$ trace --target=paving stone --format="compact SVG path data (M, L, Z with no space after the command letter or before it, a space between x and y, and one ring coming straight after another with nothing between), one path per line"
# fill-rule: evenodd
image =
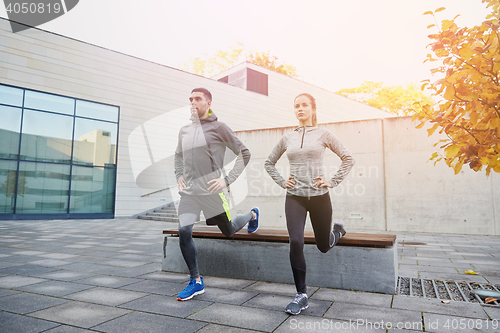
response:
M0 311L1 332L9 332L36 333L44 331L54 327L59 326L59 324L43 320L28 317L11 313Z
M61 325L57 327L43 332L44 333L94 333L96 332L92 330L92 331L75 327L66 325Z
M6 268L14 267L23 265L24 264L11 262L6 262L0 261L0 272L1 270L1 269Z
M198 300L202 300L223 303L230 304L239 305L245 302L254 297L258 294L257 292L233 290L229 289L213 288L205 286L205 293L201 295L196 296Z
M41 259L43 260L30 261L29 264L33 265L37 265L47 267L56 267L71 264L71 262L61 260L51 259Z
M35 265L25 264L21 264L23 265L18 265L14 267L11 267L0 269L0 274L14 275L33 276L40 274L51 272L52 272L59 269L58 268L50 267L46 267Z
M17 287L16 289L29 292L45 295L58 297L74 293L80 291L92 288L94 287L87 285L61 281L48 281L44 282L21 287Z
M65 281L72 281L81 279L86 278L91 276L95 276L95 273L91 273L81 272L72 271L61 269L63 270L58 270L33 276L42 278L47 279Z
M137 278L144 279L152 280L167 281L181 283L186 284L189 282L190 278L188 274L184 274L169 272L159 271L161 272L155 272L146 274L139 276ZM205 279L204 277L204 281L205 283Z
M398 309L391 309L357 304L340 302L334 302L333 304L324 316L325 317L340 320L347 320L355 321L362 320L365 322L381 322L381 321L394 323L401 322L421 322L421 312Z
M46 254L46 252L38 251L18 251L11 253L17 255L35 256L39 256L45 254Z
M267 332L271 332L279 326L288 316L286 313L282 312L244 307L240 307L232 305L216 303L205 308L188 317L190 319L199 320L219 324L233 326L241 328L257 330Z
M85 328L89 328L95 326L126 314L130 312L129 310L122 309L106 306L73 301L47 309L35 312L29 314L29 316L74 326Z
M41 254L40 256L45 258L52 259L61 259L59 260L66 259L73 259L77 257L78 257L78 255L63 253L48 253L46 254Z
M276 294L280 294L294 296L296 295L296 290L295 285L291 284L272 283L268 282L257 282L245 288L242 290L249 291L254 291L262 293ZM319 288L309 286L307 288L308 295L313 293Z
M47 280L37 278L20 276L6 276L4 277L0 277L0 288L13 289L17 289L20 287L38 283L46 281Z
M380 329L374 328L379 326L371 324L371 326L364 323L353 321L343 321L325 318L312 317L302 314L298 316L291 316L273 332L278 333L290 333L299 332L303 333L330 332L345 332L368 333L382 333L386 332L386 329L378 328Z
M105 268L100 271L101 274L108 275L113 275L127 277L137 277L149 273L155 272L161 270L161 264L157 263L149 264L131 268L114 267L108 266L103 266L107 268Z
M204 277L204 283L206 287L224 288L233 289L238 289L236 290L242 289L255 283L256 281L240 279L235 279L216 277L206 276L208 277Z
M104 305L115 306L143 297L147 295L146 293L137 292L110 288L97 287L95 288L86 290L68 295L65 296L65 298L81 301L92 303L100 304Z
M315 293L310 296L310 299L315 299L331 301L332 302L337 301L349 303L354 303L366 305L375 306L386 308L390 308L392 303L393 295L364 292L358 291L352 291L337 289L323 288L319 288Z
M8 296L13 295L19 293L19 291L10 290L8 289L4 289L0 288L0 297Z
M201 328L206 325L206 323L158 315L138 312L135 312L94 327L92 329L108 333L135 333L140 332L157 333L186 332L184 333L196 332Z
M62 267L66 270L76 271L81 272L88 272L86 273L93 272L98 272L98 273L105 270L107 266L97 264L87 263L71 263Z
M499 325L499 331L500 329L500 308L486 307L486 305L483 309L491 319L496 320L498 321Z
M254 333L257 331L251 330L241 329L239 328L220 325L214 324L208 324L196 333Z
M487 319L487 317L480 304L474 304L470 303L453 301L447 304L442 303L441 300L424 298L395 295L392 307L395 309L400 309L432 313L454 315L472 318Z
M61 304L68 302L69 301L63 299L39 295L27 293L21 293L13 295L0 298L0 310L3 310L20 314L24 314L40 310Z
M246 302L241 305L251 307L266 309L278 311L285 311L286 306L292 301L293 301L294 297L288 296L265 294L260 294ZM331 301L318 300L309 298L309 305L308 309L302 311L301 314L312 316L317 316L321 317L328 309L332 303Z
M176 295L186 287L186 285L172 282L168 282L151 280L146 280L140 282L122 287L119 289L123 289L136 291L157 294L171 296Z
M200 301L198 298L183 302L177 300L176 297L155 295L151 295L120 305L120 307L123 308L145 312L171 316L184 318L212 304L212 302Z
M442 332L451 333L476 332L499 332L500 328L500 323L489 320L473 319L465 317L428 313L423 312L423 319L425 326L425 331L427 332L444 333Z
M76 281L77 283L86 284L97 286L108 287L112 287L116 288L128 285L142 281L141 279L121 277L102 275L93 276L88 278L81 279Z

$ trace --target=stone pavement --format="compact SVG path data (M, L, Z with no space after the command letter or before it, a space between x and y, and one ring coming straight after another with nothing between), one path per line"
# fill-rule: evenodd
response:
M293 299L295 292L294 285L204 276L206 293L186 302L178 302L175 297L187 284L189 276L160 271L162 256L162 229L176 225L163 222L129 219L103 220L0 221L0 332L65 332L197 332L201 333L218 332L433 332L500 332L500 309L464 302L453 302L444 305L440 300L322 288L309 287L310 307L297 317L284 313L285 306ZM397 233L398 238L400 276L443 279L500 284L500 237L433 234ZM479 275L465 275L467 269L475 270ZM388 323L392 323L392 328L386 329Z

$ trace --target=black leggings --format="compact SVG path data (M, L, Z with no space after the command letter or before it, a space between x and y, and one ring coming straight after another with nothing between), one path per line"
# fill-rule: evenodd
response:
M296 288L298 293L307 293L306 280L306 264L303 251L304 243L304 231L307 212L309 212L311 222L314 232L316 244L318 248L321 252L325 253L335 246L338 240L332 232L332 207L329 192L323 195L311 197L303 197L287 194L285 204L285 211L288 231L290 242L290 260Z

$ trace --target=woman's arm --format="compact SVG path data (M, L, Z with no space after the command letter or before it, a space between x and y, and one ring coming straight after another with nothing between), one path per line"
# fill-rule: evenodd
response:
M286 181L276 168L275 165L280 158L286 150L286 141L287 141L285 136L283 136L273 149L268 157L265 162L265 169L268 173L273 179L280 187L285 188Z
M327 132L326 138L325 142L327 147L339 156L342 162L339 169L330 181L331 185L334 187L338 185L343 181L350 171L355 163L355 161L352 155L349 151L332 132L328 131Z

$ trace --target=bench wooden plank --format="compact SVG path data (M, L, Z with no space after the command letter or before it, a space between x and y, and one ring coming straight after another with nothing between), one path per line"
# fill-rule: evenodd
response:
M339 241L338 245L374 247L378 247L395 246L396 235L361 233L348 233ZM288 243L289 239L287 230L265 229L259 229L258 231L252 234L246 232L246 230L241 230L233 235L230 239L248 240L255 241L267 241ZM218 227L202 226L193 228L193 237L204 238L226 238L221 232ZM304 236L306 244L315 244L315 239L312 231L306 231ZM178 235L178 230L176 229L163 230L163 234L170 235Z

